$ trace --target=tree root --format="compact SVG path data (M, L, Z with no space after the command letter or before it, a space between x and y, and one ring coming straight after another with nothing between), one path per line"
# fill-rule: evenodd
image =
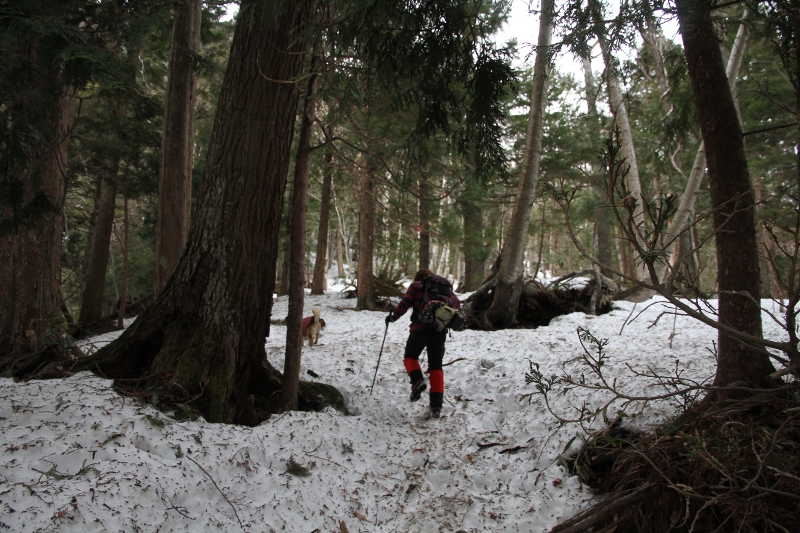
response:
M594 436L570 462L571 471L608 497L580 515L554 527L550 533L566 533L612 531L619 533L655 532L750 531L771 532L800 531L800 402L784 388L743 399L717 402L688 411L675 420L654 432L637 436L623 435L613 426Z
M548 325L553 318L576 311L592 314L603 314L609 312L612 306L611 301L621 292L619 286L607 277L600 275L601 298L596 297L597 275L594 270L590 269L565 275L551 283L546 287L534 279L524 280L518 302L509 302L508 305L517 305L516 321L512 327L531 328ZM496 277L490 277L471 295L464 302L463 310L468 321L468 328L483 330L503 329L493 322L489 313L493 306L498 306L494 301L497 282ZM577 277L591 277L589 281L581 287L572 287L568 282Z

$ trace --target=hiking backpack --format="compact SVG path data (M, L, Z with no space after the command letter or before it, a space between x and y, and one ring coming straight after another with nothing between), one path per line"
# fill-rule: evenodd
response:
M436 330L437 332L449 328L459 331L464 329L466 325L465 317L455 308L456 300L452 289L452 285L446 278L436 275L429 275L422 283L422 303L419 318L420 322Z

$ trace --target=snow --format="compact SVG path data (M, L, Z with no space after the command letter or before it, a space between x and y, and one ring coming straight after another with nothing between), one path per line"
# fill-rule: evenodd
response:
M347 412L291 413L276 416L255 428L208 423L202 420L178 422L145 403L115 393L109 381L84 372L63 380L19 382L0 379L0 529L12 531L194 531L337 532L342 520L349 532L417 532L450 531L542 532L586 508L596 497L557 461L569 442L586 432L577 424L559 424L536 395L523 377L533 360L545 374L582 373L577 327L589 328L598 338L608 338L608 361L603 367L628 393L661 393L654 381L632 377L629 367L671 373L677 367L699 382L713 376L715 360L710 350L717 333L689 318L661 314L667 309L655 299L642 305L615 301L616 310L599 318L576 313L557 318L548 326L533 330L452 333L444 362L465 358L445 367L445 404L441 420L426 418L426 393L420 402L411 404L402 356L408 331L405 317L388 328L374 391L369 393L384 335L384 313L353 310L355 302L333 291L324 296L306 296L305 309L320 308L327 325L317 346L304 348L302 372L313 370L321 381L335 386L346 396ZM551 397L552 408L571 417L582 404L597 405L608 396L599 392L574 390ZM628 424L646 426L674 413L674 405L649 402L630 406ZM273 325L266 346L271 363L282 370L286 328ZM288 299L282 296L275 301L274 318L286 316ZM286 473L290 461L309 469L307 478ZM764 316L767 337L782 338L781 331ZM111 340L113 334L94 339L84 348L91 349Z

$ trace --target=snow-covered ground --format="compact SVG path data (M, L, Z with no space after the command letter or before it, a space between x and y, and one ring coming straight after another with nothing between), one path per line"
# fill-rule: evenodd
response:
M419 403L410 403L402 356L408 331L406 317L389 326L374 392L369 393L384 334L384 313L353 310L355 302L333 291L325 296L306 296L306 311L318 306L327 325L317 346L303 348L303 377L335 385L346 397L348 414L331 409L318 413L289 413L274 417L255 428L174 420L150 406L116 394L109 381L84 372L64 380L18 382L0 379L0 531L168 531L339 532L342 520L349 532L543 532L590 505L594 495L556 461L567 445L582 429L575 425L560 426L543 405L523 377L533 360L545 374L582 373L576 329L581 326L608 340L606 370L626 391L660 393L655 383L632 376L625 363L641 370L650 367L669 374L677 366L699 381L712 376L715 358L709 351L717 334L691 319L666 315L652 323L666 309L658 303L637 316L647 304L615 303L616 310L599 318L577 313L557 318L550 326L532 330L452 333L444 363L463 358L445 368L445 404L441 420L425 418L427 393ZM604 399L603 394L575 391L553 397L551 405L564 414L572 414L584 401L593 406ZM274 325L266 346L271 363L282 370L286 328ZM664 418L672 409L667 405L650 403L628 423L643 424ZM286 316L288 300L284 296L276 300L273 317ZM765 332L770 339L783 337L765 315ZM290 462L308 469L305 477L286 473ZM95 346L107 341L107 337L92 339Z

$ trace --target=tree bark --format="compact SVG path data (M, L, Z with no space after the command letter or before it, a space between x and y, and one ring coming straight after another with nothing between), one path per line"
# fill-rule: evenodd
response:
M749 178L741 129L708 6L687 0L677 0L676 4L687 64L707 156L710 188L717 255L719 294L719 321L734 328L757 337L761 337L760 283L756 230L754 222L754 196ZM767 375L775 370L767 356L720 332L719 336L717 369L714 385L723 387L737 381L759 385L768 383ZM716 393L717 398L726 397L721 393Z
M600 270L603 275L609 277L611 274L610 270L613 266L613 258L611 244L611 213L606 205L607 199L599 186L595 185L593 189L598 200L598 204L595 210L595 232L597 248L595 256L600 263ZM583 67L587 108L587 117L590 121L589 130L594 138L599 139L600 131L600 125L596 105L596 88L591 66L591 61L588 57L583 59ZM601 169L594 159L591 164L592 176L600 177Z
M325 283L327 274L326 267L328 263L327 257L331 200L331 192L333 169L331 165L333 157L331 152L325 153L325 168L323 176L323 183L321 197L317 247L311 292L312 295L324 295Z
M278 271L280 283L277 293L280 297L288 295L290 280L290 265L291 231L292 209L291 201L292 193L291 183L287 195L286 208L283 212L281 225L284 231L281 239L279 239L281 264Z
M297 410L300 377L301 355L303 343L302 326L304 305L306 220L308 200L310 159L311 155L311 141L315 116L317 74L316 69L316 58L312 57L310 68L311 72L306 91L301 122L301 127L297 143L298 147L293 183L289 283L289 299L284 369L281 398L281 404L285 410Z
M480 185L471 181L467 185L467 190L463 199L459 200L462 213L463 225L464 283L463 287L459 287L459 292L475 291L484 279L485 270L486 253L483 242L483 210L481 205L475 198Z
M255 0L242 0L209 148L204 179L185 251L171 280L155 301L119 339L85 361L80 367L96 369L109 378L142 378L141 385L167 389L173 397L192 398L208 421L255 425L262 419L255 407L275 408L267 401L271 393L281 388L280 375L266 360L264 341L269 332L282 199L285 190L298 97L296 79L302 74L305 45L304 31L313 2L289 3L278 8Z
M377 305L374 295L373 268L375 199L374 191L373 166L367 162L367 168L362 168L359 185L359 234L357 276L357 302L356 306L358 309L377 310Z
M552 0L544 0L540 16L539 33L532 85L531 103L522 170L518 192L506 242L502 250L496 275L493 301L486 313L486 321L494 328L509 328L517 321L517 305L522 288L523 255L527 239L532 207L539 175L543 136L544 114L547 103L546 90L550 67L550 50L552 30L552 20L554 5Z
M340 224L336 230L336 240L337 262L337 273L339 277L343 278L346 274L344 267L343 252L344 245L343 240L342 230Z
M10 202L0 212L0 288L0 367L13 367L20 357L48 349L59 350L63 343L63 317L61 313L61 256L67 146L74 109L74 99L61 84L61 69L49 61L37 40L19 42L17 58L3 58L30 67L19 69L31 91L25 91L18 100L11 102L10 121L4 128L11 128L22 137L21 153L8 155L3 185L16 194L5 199Z
M424 173L419 176L418 183L418 190L419 196L418 205L419 227L419 247L418 251L419 255L418 269L430 269L431 248L430 229L430 202L425 199L427 194L427 179Z
M670 223L666 232L667 237L671 239L689 226L694 211L698 193L705 172L707 161L705 147L701 141L682 197L675 215ZM747 43L749 36L749 26L745 21L749 12L745 10L743 17L743 21L740 25L726 66L726 76L730 93L735 96L735 88ZM661 283L666 269L666 265L658 264L656 270ZM671 253L676 243L674 242L666 247L666 252ZM735 102L736 97L732 96Z
M91 247L88 252L86 283L79 316L79 326L83 327L96 322L103 316L103 303L105 296L105 283L109 257L111 238L115 214L115 205L119 162L119 158L115 156L106 163L106 168L100 179L100 195L98 200L96 224Z
M156 296L161 292L175 269L185 248L190 222L194 137L194 123L197 77L192 67L192 55L200 53L200 31L202 8L202 0L182 0L176 4L174 13L173 34L170 56L168 80L166 94L157 208L154 291Z
M117 326L120 330L124 328L124 320L126 311L128 287L129 261L129 213L128 194L126 184L127 180L123 180L123 194L124 198L123 211L123 233L122 248L123 262L121 286Z

